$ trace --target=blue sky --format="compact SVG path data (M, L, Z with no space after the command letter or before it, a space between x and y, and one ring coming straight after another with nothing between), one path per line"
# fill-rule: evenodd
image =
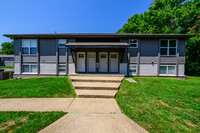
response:
M123 26L123 24L127 22L128 18L137 13L143 13L144 11L148 11L148 8L153 0L0 0L0 44L6 41L11 41L11 40L1 35L6 34L10 34L33 33L54 33L55 31L58 33L114 33Z

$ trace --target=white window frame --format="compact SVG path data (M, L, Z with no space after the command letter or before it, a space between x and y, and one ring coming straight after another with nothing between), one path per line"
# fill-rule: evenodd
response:
M24 64L21 66L24 67L24 65L28 65L29 67L29 72L22 72L22 74L37 74L37 72L30 72L31 68L32 65L33 65L37 66L37 71L38 69L38 67L37 64ZM23 71L23 68L22 69Z
M67 39L58 39L58 47L61 48L65 48L65 46L60 46L60 44L66 44L67 43L67 41ZM65 40L66 41L66 43L60 43L59 44L59 40Z
M161 65L158 67L162 66L166 66L166 74L160 74L160 72L159 70L159 75L162 76L175 76L176 75L176 69L176 65ZM168 74L168 67L170 66L174 66L175 68L174 70L175 72L174 74ZM158 69L160 70L160 68Z
M130 48L138 48L138 39L129 39ZM137 40L137 43L131 43L130 40ZM136 47L130 45L132 44L136 44Z
M29 47L23 47L22 43L21 43L22 49L24 48L28 48L29 50L29 54L23 54L23 50L21 51L22 53L22 55L37 55L37 53L35 54L31 54L31 48L35 48L38 49L38 39L22 39L22 41L21 42L23 42L23 40L28 40L29 42ZM36 47L31 47L31 40L36 40L36 43L37 41Z
M177 41L177 39L161 39L160 42L160 56L176 56L177 52L178 39ZM176 40L176 47L169 47L169 44L170 40ZM176 52L175 55L169 55L169 49L171 48L176 48ZM166 47L161 47L161 41L163 40L167 40L168 42L168 46ZM167 48L167 55L161 55L161 48Z
M132 74L137 74L137 64L129 64L129 73ZM130 68L131 66L135 66L136 68L136 72L130 72Z

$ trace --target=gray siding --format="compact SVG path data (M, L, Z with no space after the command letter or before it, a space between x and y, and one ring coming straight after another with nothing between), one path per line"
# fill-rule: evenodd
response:
M141 40L140 43L140 56L158 56L158 49L159 41L157 40Z
M37 62L37 56L22 56L22 62Z
M160 59L160 63L176 63L177 59L176 61L176 57L172 56L173 57L168 56L164 57L161 56Z
M40 39L40 50L39 48L40 56L40 62L56 62L57 58L56 57L56 39Z
M156 63L157 63L158 59L157 55L156 57L154 56L146 56L148 57L141 56L140 59L140 63L153 63L151 62Z

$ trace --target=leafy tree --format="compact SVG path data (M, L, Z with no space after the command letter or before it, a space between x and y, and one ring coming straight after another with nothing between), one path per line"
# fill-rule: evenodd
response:
M189 75L199 75L200 77L200 0L188 0L190 1L184 0L154 0L150 6L148 11L147 11L142 14L136 14L131 17L128 19L128 23L124 24L123 27L116 33L166 33L171 34L169 33L178 34L198 34L199 36L194 37L188 40L186 47L186 74Z
M2 54L14 54L14 46L13 42L5 42L1 44L2 48Z

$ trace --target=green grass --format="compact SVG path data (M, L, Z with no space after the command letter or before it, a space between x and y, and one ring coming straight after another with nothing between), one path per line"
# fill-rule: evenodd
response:
M151 132L200 132L200 77L187 77L187 80L174 79L170 78L132 77L139 83L131 83L125 80L124 80L118 93L116 97L117 102L126 115L148 131Z
M47 77L43 78L39 78L21 79L13 79L0 81L0 98L19 98L40 97L75 97L76 95L74 89L72 88L71 81L66 77Z
M12 66L0 66L0 68L3 68L4 70L9 69L14 69L14 67Z
M3 133L11 132L16 133L23 133L21 132L34 133L39 131L42 129L55 121L66 114L65 112L0 112L0 132Z

